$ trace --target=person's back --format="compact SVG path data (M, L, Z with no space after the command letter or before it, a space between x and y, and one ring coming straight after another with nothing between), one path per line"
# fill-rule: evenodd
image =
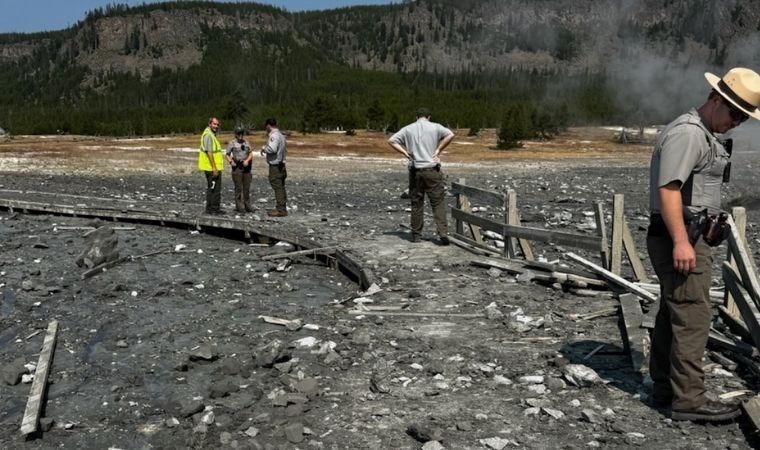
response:
M435 159L435 153L441 140L452 133L447 128L424 117L420 117L417 121L403 128L390 139L391 142L395 141L403 145L412 157L411 162L415 168L427 168L436 166L439 162Z

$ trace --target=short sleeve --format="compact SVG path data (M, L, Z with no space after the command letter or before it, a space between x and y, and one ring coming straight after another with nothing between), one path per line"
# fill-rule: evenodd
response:
M709 151L708 143L704 133L700 128L695 126L685 125L673 130L667 137L661 145L660 154L660 168L657 183L660 188L677 180L682 185L687 181L694 169L698 167L699 163Z

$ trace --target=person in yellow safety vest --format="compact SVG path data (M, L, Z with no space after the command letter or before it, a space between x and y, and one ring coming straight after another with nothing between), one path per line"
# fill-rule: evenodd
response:
M213 215L223 215L224 213L221 208L221 175L224 165L224 155L222 147L217 139L216 134L219 130L221 123L218 118L212 117L209 121L208 126L202 134L201 138L198 163L198 169L204 173L207 181L205 213Z

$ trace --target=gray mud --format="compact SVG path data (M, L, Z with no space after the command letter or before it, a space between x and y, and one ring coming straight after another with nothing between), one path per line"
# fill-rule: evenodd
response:
M425 241L414 246L407 241L408 201L399 199L407 177L400 165L361 166L355 162L322 163L296 159L288 167L292 215L280 221L266 220L262 213L272 194L260 173L253 187L259 223L340 245L372 272L382 291L371 296L374 305L401 305L405 311L466 314L481 313L492 301L505 316L498 318L359 316L346 313L361 294L357 286L342 275L307 258L296 259L288 272L277 272L277 262L261 261L261 256L287 248L251 247L243 241L178 229L120 223L137 229L117 231L120 255L140 255L163 249L168 252L126 262L84 281L74 261L86 244L81 230L56 230L60 226L103 225L87 219L0 212L0 360L9 368L14 361L36 362L49 320L61 321L44 416L54 421L51 429L25 442L18 431L30 385L0 383L0 446L4 448L410 448L436 440L446 448L684 448L750 448L758 443L745 422L716 427L674 422L647 404L648 386L631 368L616 315L577 321L571 315L603 310L617 303L607 292L589 298L469 265L471 255L455 247L436 247L432 223L427 216ZM603 201L609 214L614 192L626 194L626 216L650 275L643 243L647 221L646 162L629 168L582 162L523 166L455 166L448 168L449 182L465 176L470 184L488 189L516 189L524 224L593 234L585 224L595 201ZM2 190L34 190L132 201L190 205L201 210L203 182L199 176L75 176L4 173ZM758 387L751 374L714 371L710 365L707 383L715 394ZM569 386L561 373L568 362L592 367L607 383L584 387ZM308 326L295 330L262 322L261 315L300 320ZM560 258L567 248L537 245L533 251L550 261ZM755 196L751 189L731 188L726 199ZM524 328L511 319L518 315L531 319ZM231 183L226 182L224 198L230 208ZM738 181L755 177L735 169ZM758 223L757 211L750 210L749 223ZM587 361L584 357L601 344L603 348ZM485 211L486 216L503 217L503 211ZM757 228L750 227L750 240L755 243Z

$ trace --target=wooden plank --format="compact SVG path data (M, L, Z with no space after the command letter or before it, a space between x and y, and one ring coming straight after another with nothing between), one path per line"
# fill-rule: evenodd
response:
M752 254L748 251L746 239L746 210L741 207L733 207L731 214L734 219L738 233L742 240L745 246L745 252L746 250L748 255ZM740 313L731 296L730 292L726 289L725 294L724 303L730 313L736 317L740 317ZM737 267L735 262L732 257L730 250L727 254L727 261L732 264L733 269ZM750 262L755 263L752 258ZM756 272L756 267L754 271Z
M602 201L597 201L595 207L595 217L597 228L597 233L600 238L600 257L602 261L602 267L609 270L610 266L610 258L609 247Z
M553 243L573 247L589 250L598 250L599 246L599 238L595 236L590 236L557 231L534 228L505 224L463 212L458 210L452 209L452 216L479 226L483 229L489 230L507 236L511 236L536 241Z
M634 239L626 221L624 219L623 224L623 246L629 261L636 281L644 281L648 279L644 266L637 252Z
M83 280L87 279L105 271L129 259L129 256L124 256L119 258L115 260L105 262L86 271L81 274L80 279Z
M742 355L752 357L758 355L758 350L754 347L743 342L732 339L714 329L711 328L708 338L708 345L712 345L715 347L730 351L738 355Z
M505 222L510 225L518 225L516 203L517 203L516 192L510 189L507 194L504 200L505 204L505 208L506 218ZM516 238L504 236L505 248L505 255L510 258L515 258L518 244Z
M626 333L624 337L631 357L632 366L635 371L640 372L644 364L646 331L641 327L643 316L639 299L635 294L624 294L619 297L624 325L623 330Z
M726 369L731 371L735 371L738 365L736 362L727 357L720 353L710 350L707 353L708 357L717 363L721 365Z
M533 261L535 259L529 240L523 238L519 238L518 243L523 254L525 259L529 261ZM518 212L516 223L511 225L521 225L521 218Z
M502 207L504 194L499 192L483 189L465 185L463 179L460 179L460 182L452 182L451 187L451 193L454 195L465 195L474 201L478 204L483 204L489 206Z
M58 321L54 320L49 324L37 365L25 412L22 421L20 430L22 434L27 435L37 431L51 365L56 341L58 326Z
M645 290L611 272L569 251L566 255L571 259L598 273L608 280L622 287L644 299L650 302L656 302L659 297Z
M349 272L357 282L362 290L368 289L374 281L374 277L371 271L364 269L362 266L347 255L342 250L338 250L332 255L326 255L327 259L331 257L338 261L338 269L343 272Z
M749 421L756 430L760 430L760 397L753 397L741 403L741 407L744 412L744 414L749 420Z
M722 268L723 278L727 289L731 294L743 320L746 325L749 332L756 347L760 347L760 316L757 309L753 303L747 299L742 291L741 283L739 279L739 274L732 268L730 263L724 262Z
M718 308L719 315L723 321L733 334L739 336L746 342L753 342L751 335L746 325L738 315L735 315L729 312L725 306L721 305Z
M756 307L760 307L760 283L743 239L741 237L732 217L729 216L727 221L730 228L728 239L729 248L736 263L738 271L741 275L741 279L742 285L746 288Z
M261 260L267 261L270 260L283 259L287 259L301 256L314 255L329 255L333 254L337 251L337 247L318 247L320 248L315 248L303 250L280 254L276 254L268 255L261 257Z
M511 274L521 274L525 272L523 269L514 264L507 261L502 261L491 258L481 258L477 259L471 259L470 264L475 266L491 268L491 267L503 270Z
M461 318L485 318L485 315L481 313L476 314L454 313L428 312L430 313L418 312L411 312L391 311L387 312L383 311L374 311L350 310L347 312L352 315L361 315L384 316L413 317L438 317Z
M612 232L611 258L610 263L610 272L620 276L621 272L623 241L624 211L624 196L621 194L615 194L613 197L613 209Z
M481 230L477 225L473 225L471 222L467 222L467 225L474 240L482 245L483 241ZM460 195L461 206L460 210L467 213L472 213L471 204L467 196Z
M455 219L455 232L460 235L463 235L464 233L463 221L460 219ZM456 209L462 209L462 199L464 194L458 193L454 194L452 191L452 194L456 195ZM459 178L459 184L464 186L466 181L465 178ZM452 182L452 190L454 184Z
M480 244L465 236L455 233L450 233L449 238L452 243L464 249L477 254L501 256L500 250L494 247L491 247L485 244Z

